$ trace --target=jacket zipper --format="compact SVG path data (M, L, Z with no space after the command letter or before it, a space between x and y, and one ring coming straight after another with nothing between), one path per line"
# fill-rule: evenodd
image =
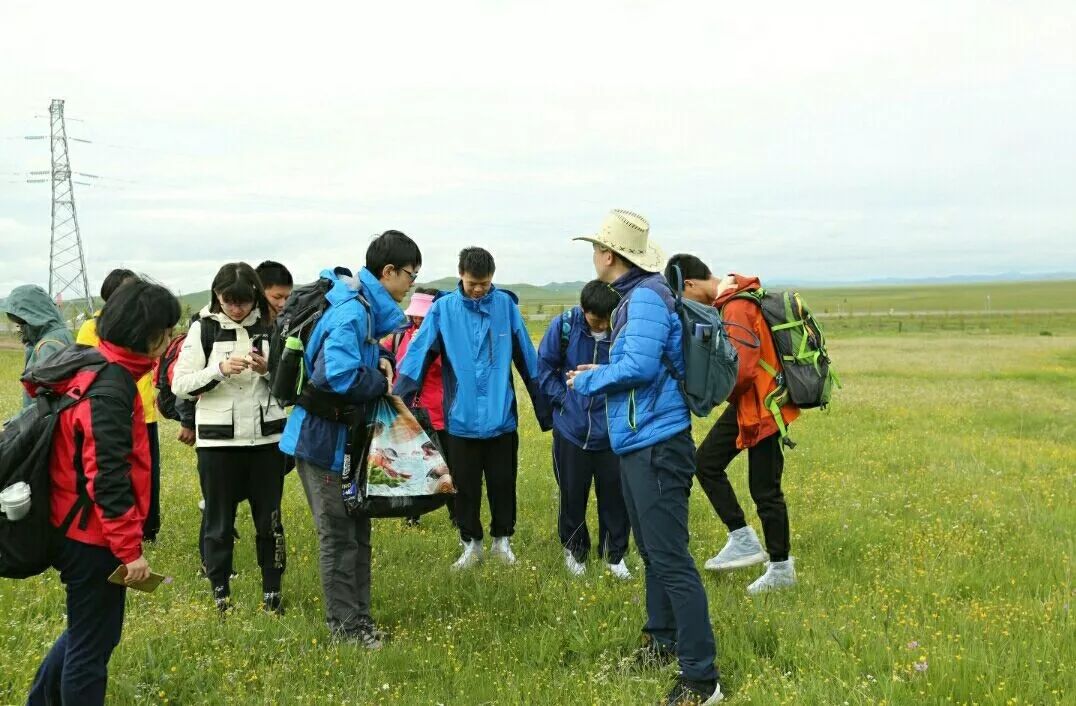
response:
M587 402L587 408L588 428L586 438L583 446L584 450L588 450L592 431L592 415L593 397L588 397ZM598 350L599 341L595 340L594 343L594 351L592 359L592 364L597 364Z

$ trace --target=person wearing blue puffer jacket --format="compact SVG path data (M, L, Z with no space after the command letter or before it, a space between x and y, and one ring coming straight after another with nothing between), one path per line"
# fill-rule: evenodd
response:
M394 391L410 405L418 393L431 362L441 355L446 432L444 441L446 459L457 488L455 508L464 551L453 568L466 569L481 561L483 532L480 515L483 475L490 503L492 546L491 555L509 565L516 561L508 539L514 534L516 517L516 482L518 467L518 413L512 373L513 363L533 402L540 425L545 431L551 426L550 411L538 388L537 356L513 293L496 288L492 283L495 265L492 255L482 248L470 247L460 252L459 267L460 282L456 290L435 300L401 362Z
M705 591L688 546L688 501L695 469L695 449L691 434L690 412L675 379L684 375L683 333L668 283L659 273L665 261L660 249L649 241L649 224L641 215L616 209L609 214L597 234L576 238L593 243L593 261L598 278L612 285L623 297L612 317L612 343L608 365L585 364L568 373L568 387L587 397L607 394L609 433L613 450L620 456L622 481L631 525L645 568L647 622L643 628L646 644L637 656L643 664L653 664L678 658L681 674L662 704L715 704L723 698L715 665L716 648Z
M583 575L590 548L590 537L586 522L587 507L592 481L597 495L599 552L616 578L628 579L632 576L623 560L628 546L629 524L620 479L619 458L610 448L606 420L605 396L585 397L566 387L566 373L583 364L607 364L609 359L609 326L611 313L619 302L619 294L606 283L594 279L582 289L579 305L554 317L539 346L539 385L553 409L553 468L560 492L558 530L568 571L573 575Z
M371 562L371 519L367 516L352 517L347 513L341 491L341 476L351 426L365 423L367 407L390 391L392 375L392 355L379 346L380 338L406 325L406 318L398 305L413 286L423 259L416 243L401 231L389 230L372 240L366 252L366 264L356 279L327 269L319 275L334 282L326 297L328 305L306 343L304 357L310 377L286 425L279 449L296 458L296 467L314 517L319 539L319 566L323 588L326 621L333 637L369 649L380 649L384 635L375 625L370 610Z

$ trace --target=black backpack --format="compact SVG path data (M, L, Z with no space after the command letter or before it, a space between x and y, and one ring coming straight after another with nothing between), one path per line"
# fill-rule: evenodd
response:
M304 349L314 328L330 304L326 297L334 284L333 279L321 278L315 282L295 287L289 296L281 312L276 318L270 338L268 366L271 386L278 372L287 339L292 336L301 339ZM293 405L296 399L279 399L282 404ZM295 390L300 390L306 380L298 380Z
M43 573L52 565L65 534L77 517L89 509L91 502L81 473L78 479L79 497L59 528L52 527L50 493L51 489L50 462L53 436L61 413L83 399L100 395L123 395L128 393L117 385L96 380L78 395L58 395L45 390L34 399L34 403L0 431L0 490L22 481L31 487L31 504L29 514L17 521L11 521L0 512L0 578L25 578ZM73 375L84 369L96 369L99 373L109 364L94 348L72 347L57 354L43 364L51 368L62 366ZM24 380L30 379L39 367L35 367L22 376ZM89 519L84 514L83 523Z

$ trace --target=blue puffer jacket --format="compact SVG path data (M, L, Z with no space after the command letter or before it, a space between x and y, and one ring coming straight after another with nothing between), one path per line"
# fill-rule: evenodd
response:
M533 401L536 415L544 430L551 426L549 409L537 386L537 356L518 308L516 295L494 287L480 300L468 298L458 286L455 291L440 297L433 304L411 342L406 355L399 368L394 392L410 404L419 390L429 365L436 356L441 354L446 430L454 436L476 439L493 438L517 430L518 416L511 369L515 365Z
M352 404L361 405L387 394L387 380L378 367L381 357L392 357L378 344L381 338L405 325L407 320L397 303L371 272L363 267L358 279L337 276L330 270L323 270L319 276L336 281L326 296L329 306L311 332L304 355L306 368L310 371L310 383L321 390L342 395ZM336 472L342 471L348 430L347 425L313 415L300 405L295 405L279 445L282 452ZM370 306L369 313L358 297L360 293Z
M600 451L610 448L607 430L606 395L587 397L567 388L565 374L583 364L608 364L610 345L608 335L602 340L596 340L588 325L581 307L577 306L553 319L538 348L539 387L553 409L553 427L557 433L572 443L586 450ZM567 321L567 346L563 344Z
M603 393L608 394L608 411L609 431L612 448L619 455L651 446L665 440L690 427L689 410L668 367L670 362L679 377L684 374L682 326L675 312L672 292L662 276L634 268L611 285L623 296L613 318L613 338L609 364L580 374L575 379L574 387L580 394L591 396Z

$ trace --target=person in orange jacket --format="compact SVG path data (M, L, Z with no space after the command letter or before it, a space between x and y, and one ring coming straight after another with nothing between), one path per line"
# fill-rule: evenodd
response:
M672 282L674 267L679 267L684 280L684 298L719 308L728 327L727 332L739 355L738 377L726 407L696 452L696 475L700 485L730 533L726 545L704 565L708 571L728 571L767 562L765 574L748 586L748 593L755 594L795 584L796 578L790 545L788 513L781 485L784 463L781 437L776 419L765 403L766 398L777 386L776 375L782 369L771 334L756 300L737 295L762 288L758 277L732 274L720 280L703 261L693 255L679 254L670 258L665 275ZM745 448L748 452L749 488L762 524L766 545L764 550L754 529L748 524L726 473L726 467ZM799 416L800 410L789 403L780 409L785 427Z

